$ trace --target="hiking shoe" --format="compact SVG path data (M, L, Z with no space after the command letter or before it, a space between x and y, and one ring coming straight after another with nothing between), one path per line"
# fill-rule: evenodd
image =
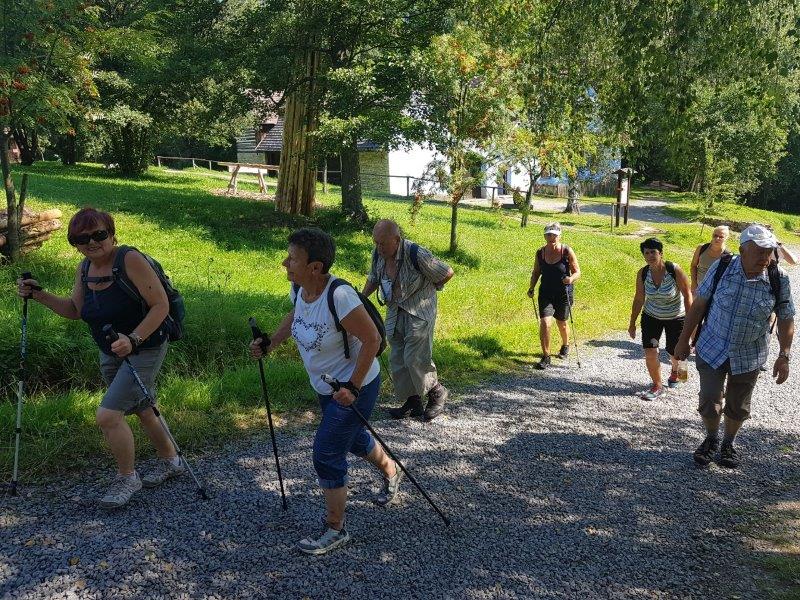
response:
M707 436L699 447L694 451L693 456L695 462L701 466L705 466L709 465L713 458L715 452L717 451L719 443L718 439Z
M182 460L176 467L170 459L159 458L153 468L148 470L142 479L142 485L146 488L152 488L157 486L169 479L183 474L186 470Z
M410 416L413 417L421 417L424 413L424 408L420 397L416 395L408 397L404 404L400 407L389 409L388 412L391 417L397 419L402 419Z
M719 464L722 466L733 469L739 467L739 460L738 455L731 442L723 442L720 451L720 455Z
M424 412L424 419L427 421L431 421L442 413L444 408L444 405L449 396L449 392L444 386L437 382L437 385L428 392L428 402Z
M677 387L679 385L678 372L676 371L672 371L667 381L668 387L671 388Z
M648 401L653 401L661 397L664 393L663 387L658 387L654 386L649 389L639 394L641 399Z
M105 496L101 499L99 503L102 508L112 509L121 507L128 503L134 493L138 491L142 488L142 482L137 474L133 477L117 474L107 491Z
M316 538L305 538L300 541L297 546L299 550L307 554L314 555L322 555L349 541L350 537L344 526L338 531L329 527L326 522L320 536Z
M562 345L560 349L558 355L557 353L556 358L562 359L566 359L568 357L569 351L569 345Z
M535 368L540 370L544 370L549 366L551 365L551 359L550 355L544 355L540 361L539 362L535 364Z
M395 468L396 472L394 476L389 479L383 478L383 485L381 491L376 497L374 501L378 506L385 506L391 504L396 500L399 490L400 483L404 477L404 472L400 469L395 460Z

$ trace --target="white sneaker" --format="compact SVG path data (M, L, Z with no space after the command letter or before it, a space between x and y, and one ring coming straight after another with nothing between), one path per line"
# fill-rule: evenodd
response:
M134 477L125 476L117 474L114 480L107 491L105 496L101 499L99 503L101 507L111 509L121 507L128 503L133 495L142 488L142 482L137 473L134 473Z
M326 524L320 536L316 538L305 538L298 543L298 549L306 554L317 555L322 555L344 544L349 541L350 537L344 526L338 531L331 528Z
M149 488L156 487L168 479L182 475L186 470L182 460L180 461L178 465L174 465L171 459L158 458L154 466L147 471L142 479L142 483L144 487Z

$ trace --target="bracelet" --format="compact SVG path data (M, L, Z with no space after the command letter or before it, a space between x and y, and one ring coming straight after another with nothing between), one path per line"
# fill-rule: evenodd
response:
M788 353L788 352L783 351L779 352L777 359L778 358L783 358L789 361L790 357Z
M128 333L128 338L130 341L134 350L140 346L144 341L141 336L134 332Z
M359 396L361 389L353 384L352 381L349 381L343 384L342 383L342 388L348 389L353 395L353 396L357 398Z

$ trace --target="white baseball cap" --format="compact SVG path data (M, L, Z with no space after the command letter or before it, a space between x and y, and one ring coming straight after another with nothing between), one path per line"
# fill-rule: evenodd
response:
M778 240L772 232L764 226L756 224L754 224L747 227L740 235L740 246L751 241L762 248L777 248L779 244Z
M545 226L544 231L544 235L551 234L561 235L561 227L558 222L554 222Z

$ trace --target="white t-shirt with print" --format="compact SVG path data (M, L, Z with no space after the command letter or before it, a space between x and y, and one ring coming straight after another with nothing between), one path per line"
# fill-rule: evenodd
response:
M325 288L318 298L310 303L304 301L301 287L295 298L294 288L290 292L290 297L295 306L291 333L295 340L313 389L321 394L332 394L332 388L321 380L321 375L327 373L343 383L349 381L354 371L362 343L357 337L348 334L350 358L345 358L343 341L341 332L337 331L333 315L329 309L327 299L329 286L337 277L331 276ZM362 304L355 290L348 285L342 285L334 290L333 300L340 322L353 310ZM379 373L380 368L377 360L373 359L372 364L364 380L364 386L372 381Z

